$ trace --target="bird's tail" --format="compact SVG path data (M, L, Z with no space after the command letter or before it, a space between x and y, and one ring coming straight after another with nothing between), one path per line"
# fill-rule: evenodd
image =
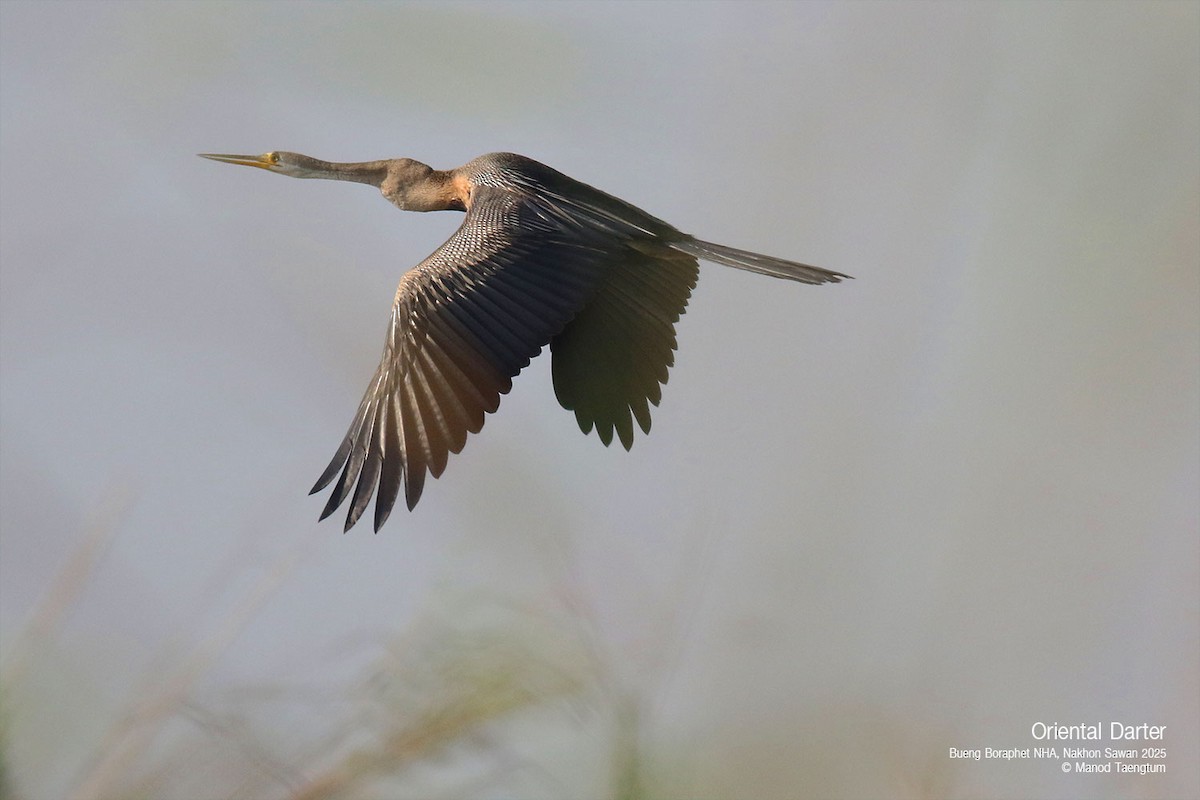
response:
M700 240L688 236L688 238L670 243L672 248L701 259L748 271L810 284L836 283L851 276L817 267Z

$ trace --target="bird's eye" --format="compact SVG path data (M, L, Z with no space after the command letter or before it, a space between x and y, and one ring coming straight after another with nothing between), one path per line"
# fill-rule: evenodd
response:
M279 156L277 152L272 152L267 154L267 158L271 164L277 164L279 161Z

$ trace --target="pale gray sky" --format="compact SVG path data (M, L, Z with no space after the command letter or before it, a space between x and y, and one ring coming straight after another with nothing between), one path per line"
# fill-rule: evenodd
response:
M0 3L0 632L7 655L45 587L84 537L88 517L117 495L131 497L117 534L59 635L56 658L14 724L11 775L30 799L66 792L104 727L74 724L71 709L116 709L140 673L206 635L279 558L298 551L303 560L205 675L196 704L218 707L239 687L301 682L334 694L393 637L444 606L560 608L565 593L586 606L622 690L646 697L641 743L657 797L931 796L1166 797L1200 793L1200 429L1200 7L1193 3L737 3ZM707 265L678 331L680 350L651 434L628 453L583 436L554 399L546 357L538 358L412 514L398 510L380 535L315 521L324 499L304 496L342 437L378 358L395 281L451 233L460 216L401 214L365 186L293 181L197 159L194 153L277 150L347 161L406 155L445 169L497 149L537 158L708 239L847 271L856 281L814 289ZM463 788L462 771L406 778L408 797L457 786L455 797L594 797L605 793L605 739L590 722L550 715L492 733L537 766ZM1167 724L1167 776L1065 776L1056 762L950 762L947 747L1028 747L1034 721ZM278 748L284 717L258 708L248 713ZM312 765L281 757L271 767L299 782Z

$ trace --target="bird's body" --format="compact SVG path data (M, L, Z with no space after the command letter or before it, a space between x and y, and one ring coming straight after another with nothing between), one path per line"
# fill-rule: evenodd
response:
M574 412L584 433L594 428L607 446L615 433L627 450L632 445L634 420L647 433L650 427L649 404L658 405L675 347L674 324L682 314L698 274L697 258L810 284L837 282L848 275L698 240L634 206L525 157L504 152L482 156L457 169L440 171L408 158L338 165L283 151L258 156L205 156L216 160L259 167L295 177L346 180L375 185L397 208L416 211L465 210L465 221L443 246L402 277L395 297L383 357L341 446L312 491L334 484L322 519L351 497L345 530L356 523L378 488L373 525L377 531L391 512L402 483L410 510L422 494L426 473L440 477L450 453L461 452L468 434L478 432L518 372L549 343L554 387L561 405Z

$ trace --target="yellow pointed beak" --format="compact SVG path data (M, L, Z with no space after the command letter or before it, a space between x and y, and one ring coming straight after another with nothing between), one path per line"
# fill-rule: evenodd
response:
M267 153L259 156L249 155L205 154L197 154L201 157L221 162L256 167L273 170L278 162L278 156L274 153Z

